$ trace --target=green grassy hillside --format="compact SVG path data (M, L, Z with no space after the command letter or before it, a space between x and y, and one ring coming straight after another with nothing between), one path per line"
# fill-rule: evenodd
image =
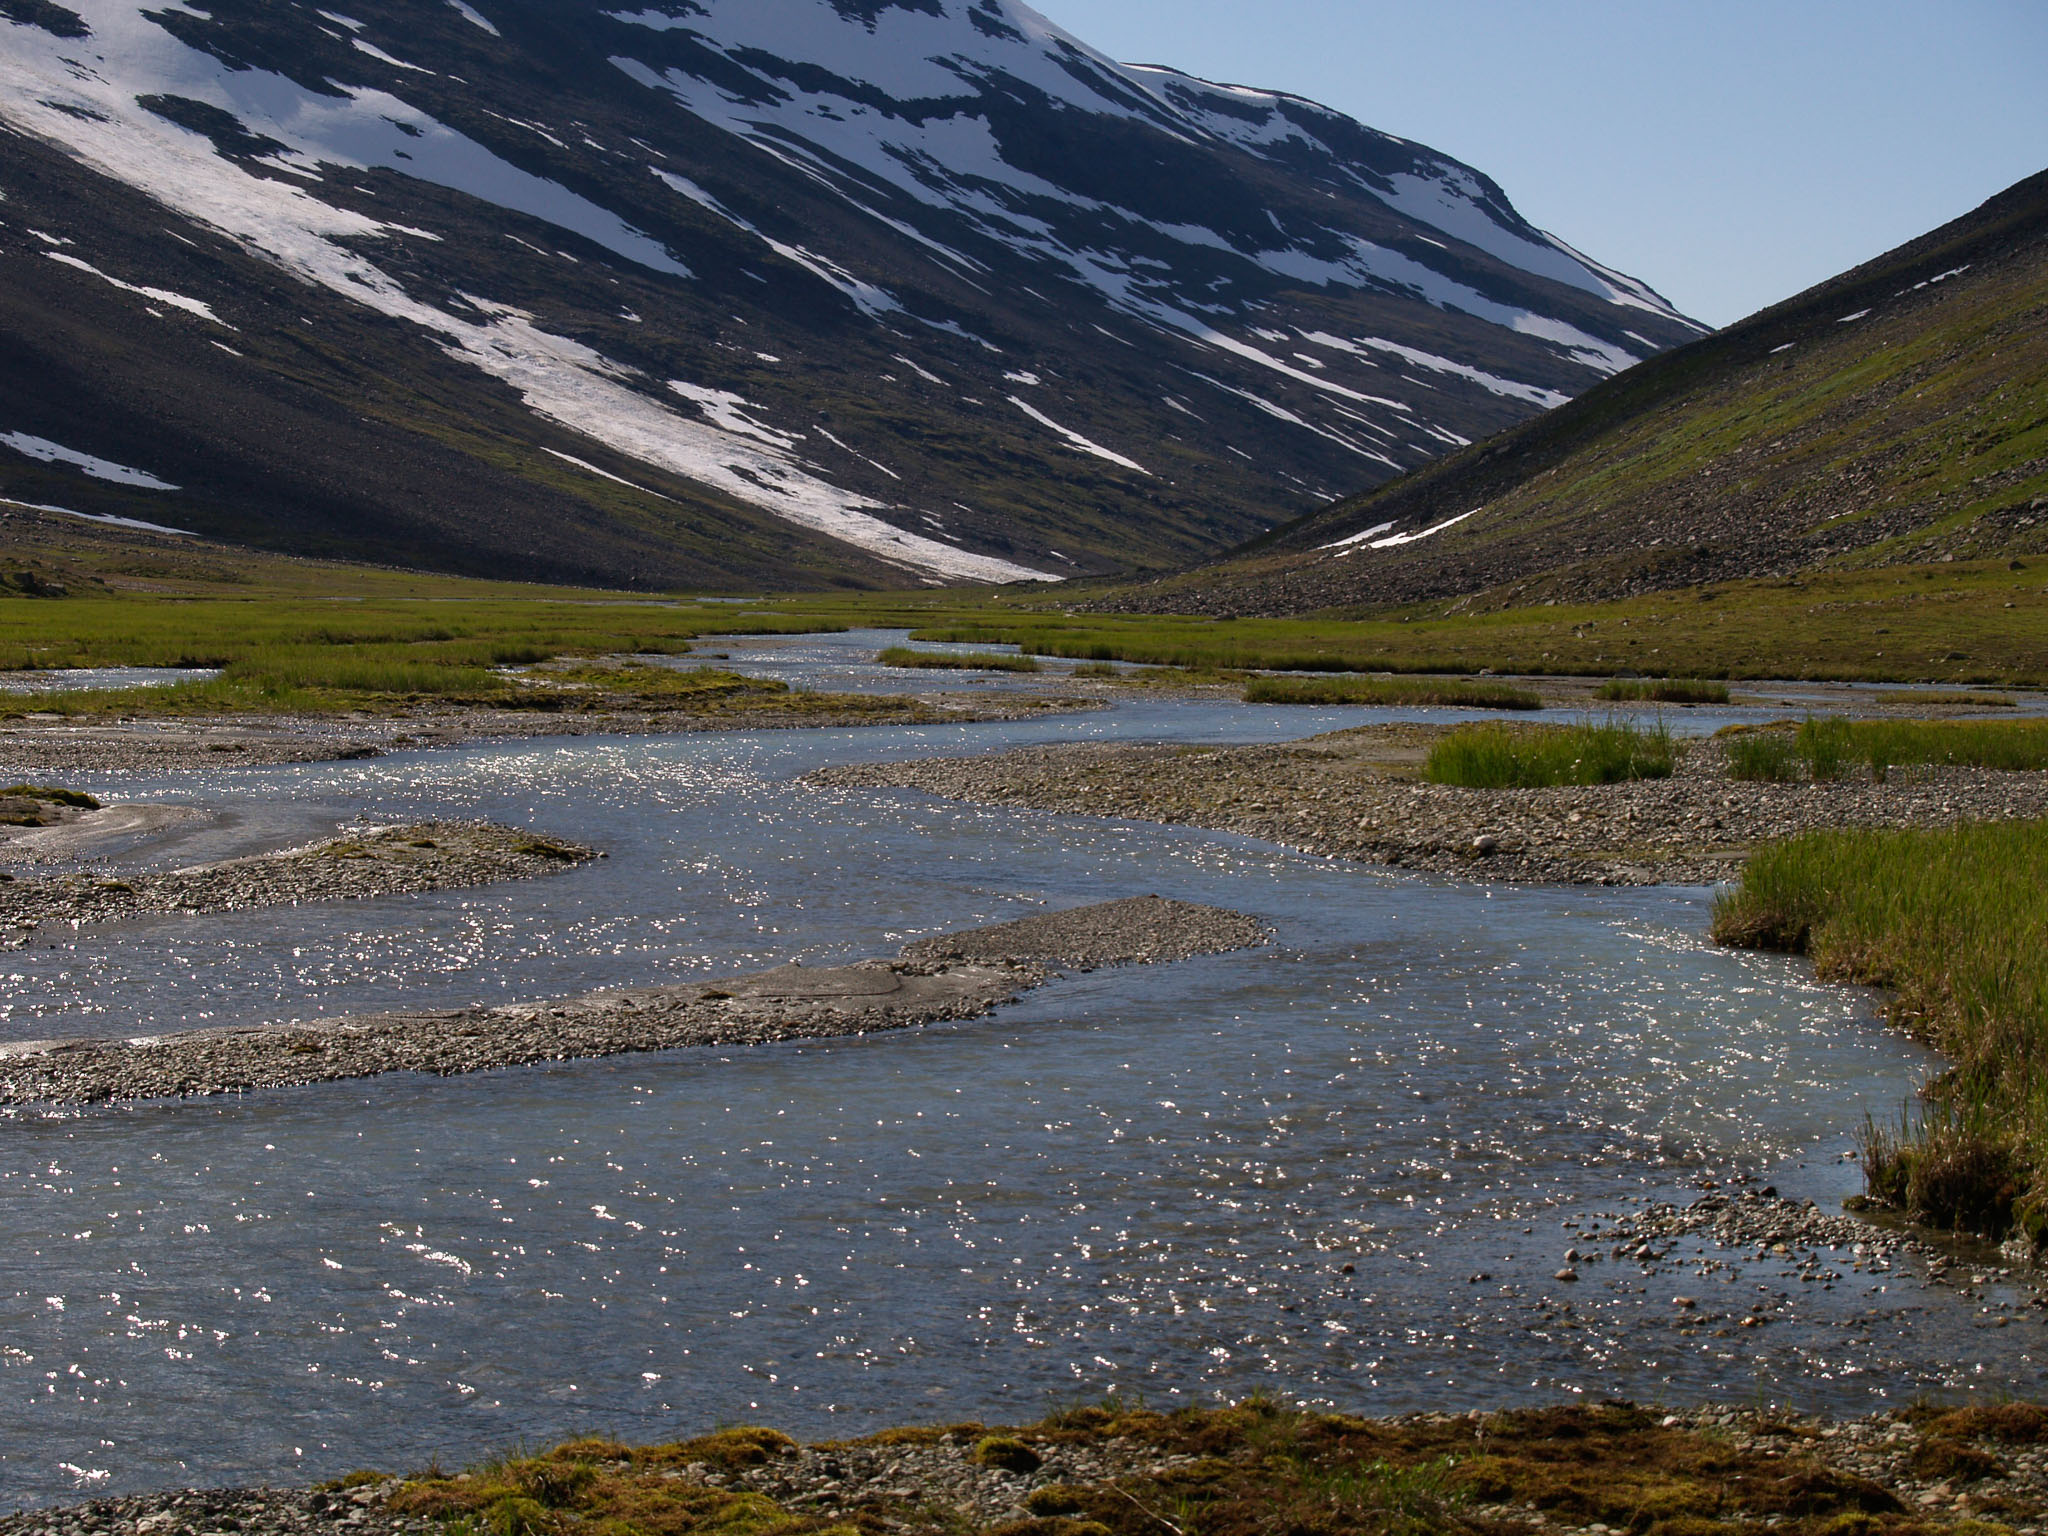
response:
M1483 606L1612 598L1715 581L2036 553L2048 548L2048 172L1941 229L1725 331L1632 368L1545 416L1492 437L1370 494L1289 524L1207 569L1108 596L1106 608L1280 616L1485 593ZM1417 533L1427 536L1375 549L1373 541Z

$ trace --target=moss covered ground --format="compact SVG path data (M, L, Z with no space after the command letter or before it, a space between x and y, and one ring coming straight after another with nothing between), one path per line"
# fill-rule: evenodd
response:
M1816 1425L1761 1417L1736 1430L1624 1404L1370 1420L1287 1407L1268 1400L1161 1414L1111 1399L1103 1405L1063 1410L1034 1425L997 1431L975 1424L891 1431L868 1440L802 1449L773 1429L731 1428L693 1441L642 1447L584 1439L535 1455L493 1460L464 1474L430 1473L408 1480L393 1499L397 1511L436 1520L458 1536L676 1536L696 1532L773 1536L900 1532L953 1536L1505 1536L1564 1528L1648 1536L1922 1536L1999 1536L2038 1519L2037 1499L1981 1491L1960 1518L1949 1501L1912 1498L1907 1483L1977 1484L2005 1474L2004 1458L2048 1435L2048 1413L2019 1403L1911 1414L1894 1476L1869 1477L1847 1467ZM988 1519L934 1494L936 1470L971 1466L1039 1476L1008 1487L1027 1514ZM861 1489L840 1462L879 1446L899 1458L894 1488ZM1039 1470L1086 1463L1097 1470L1071 1479Z

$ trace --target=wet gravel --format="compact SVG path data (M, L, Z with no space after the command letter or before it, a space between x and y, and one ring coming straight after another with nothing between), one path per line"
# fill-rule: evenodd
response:
M1243 834L1315 854L1498 881L1613 884L1708 883L1732 879L1754 845L1807 831L1851 826L1900 828L2048 816L2048 774L1942 767L1893 769L1888 782L1746 783L1727 778L1718 742L1685 744L1672 778L1611 785L1518 790L1470 789L1419 782L1415 775L1431 727L1364 727L1288 745L1203 749L1171 744L1083 744L1024 748L992 756L835 767L810 775L810 783L848 788L906 788L969 802L1197 826Z
M912 944L897 958L822 969L792 964L743 977L676 987L613 990L562 1000L463 1010L391 1013L290 1026L202 1030L124 1040L67 1040L0 1046L0 1104L77 1103L218 1094L407 1071L448 1075L537 1062L696 1046L729 1046L860 1034L978 1016L1061 973L1124 963L1156 963L1257 945L1270 935L1254 918L1217 908L1144 896Z
M94 1501L66 1508L24 1512L0 1518L0 1536L81 1536L85 1533L117 1533L121 1536L212 1536L216 1533L240 1533L244 1536L310 1536L314 1533L357 1533L361 1536L425 1532L439 1528L436 1521L394 1514L384 1503L398 1485L392 1480L345 1492L308 1489L190 1489Z
M78 925L151 915L219 913L308 902L359 899L481 885L556 872L603 856L592 848L486 822L432 821L407 825L364 828L308 846L163 873L80 872L38 877L0 874L0 948L22 945L42 925L60 921Z

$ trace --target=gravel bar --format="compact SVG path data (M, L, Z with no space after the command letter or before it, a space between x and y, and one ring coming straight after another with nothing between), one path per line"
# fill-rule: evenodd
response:
M1672 778L1608 785L1512 790L1470 789L1419 782L1414 775L1437 727L1376 725L1279 746L1200 748L1171 744L1082 744L1023 748L991 756L834 767L809 774L807 783L840 788L904 788L974 803L1196 826L1236 833L1327 856L1497 881L1627 885L1706 884L1732 879L1755 845L1802 832L1847 826L1900 828L2048 816L2048 773L1955 768L1893 768L1888 782L1752 783L1728 779L1718 742L1686 744Z
M998 722L1101 707L1101 699L1052 691L1044 694L979 694L939 692L899 696L846 695L844 707L734 709L696 714L685 710L613 710L562 714L431 705L392 715L295 716L264 715L98 718L24 717L0 722L0 783L72 772L158 773L372 758L395 751L451 748L482 742L596 735L652 736L717 732Z
M1040 916L906 946L897 958L815 969L794 962L766 972L681 986L615 990L555 1001L432 1012L400 1012L283 1026L213 1029L120 1040L59 1040L0 1046L0 1104L79 1103L219 1094L408 1071L449 1075L530 1063L697 1046L725 1046L854 1035L976 1017L1061 973L1126 963L1155 963L1251 947L1271 937L1257 920L1231 911L1148 896Z
M87 924L153 915L219 913L307 902L356 899L476 886L556 872L604 856L591 848L495 824L461 821L433 822L366 828L312 845L157 874L81 873L39 878L0 875L0 934L0 947L20 946L44 922Z

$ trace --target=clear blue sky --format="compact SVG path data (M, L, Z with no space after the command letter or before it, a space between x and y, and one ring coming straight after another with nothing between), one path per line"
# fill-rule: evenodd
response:
M1110 56L1312 97L1385 131L1425 143L1493 175L1525 216L1596 258L1651 283L1688 314L1723 325L1930 229L2048 164L2048 0L1254 0L1029 0L1051 19Z

